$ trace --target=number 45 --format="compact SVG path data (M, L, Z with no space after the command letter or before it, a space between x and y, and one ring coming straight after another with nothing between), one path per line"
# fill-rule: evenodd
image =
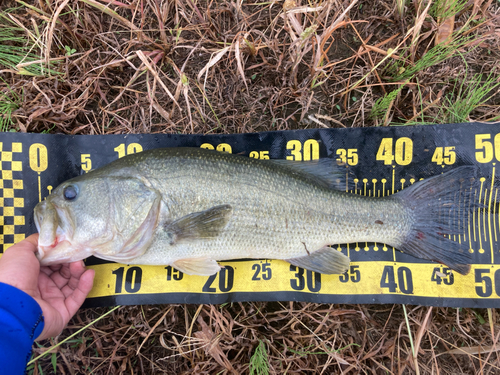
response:
M435 151L432 157L431 161L439 165L445 164L446 165L451 165L455 163L456 159L455 147L454 146L450 146L448 147L436 147Z

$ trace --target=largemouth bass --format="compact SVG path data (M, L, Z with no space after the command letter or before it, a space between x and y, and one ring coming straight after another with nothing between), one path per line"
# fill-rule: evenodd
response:
M375 198L343 192L334 188L331 183L339 176L339 168L331 158L310 162L292 162L280 160L258 160L242 156L196 148L168 148L150 150L121 158L101 168L62 183L43 201L35 207L34 216L39 233L38 256L43 265L75 261L91 256L127 264L170 265L186 274L211 275L221 270L217 260L249 258L282 259L296 266L326 274L346 272L350 259L328 245L361 242L385 243L413 256L443 263L462 274L469 272L470 253L448 235L462 231L471 205L470 183L476 174L475 167L459 167L447 173L420 181L392 196Z

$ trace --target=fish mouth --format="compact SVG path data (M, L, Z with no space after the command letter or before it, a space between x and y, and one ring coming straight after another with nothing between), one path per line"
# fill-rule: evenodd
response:
M70 241L64 241L48 246L38 246L38 250L36 255L42 266L49 266L51 265L68 263L82 259L82 257L75 257L75 251L71 245Z
M66 230L60 225L68 218L61 209L59 209L49 201L46 200L39 203L34 210L34 219L36 227L39 233L37 257L42 265L49 265L63 263L67 263L76 260L73 248L67 228L72 226L65 225Z
M44 266L70 262L74 260L67 250L72 247L70 242L66 240L61 240L61 238L55 237L54 241L48 244L38 243L38 249L36 255L41 264Z

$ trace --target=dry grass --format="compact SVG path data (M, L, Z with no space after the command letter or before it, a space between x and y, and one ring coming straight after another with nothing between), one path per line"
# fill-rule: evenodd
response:
M429 17L429 7L407 4L403 19L392 2L353 2L345 6L339 1L312 2L301 4L291 0L280 2L208 2L150 0L118 1L76 0L16 1L6 0L1 4L4 11L17 5L16 11L9 11L11 20L24 28L26 36L43 65L50 62L59 73L33 78L4 71L3 91L9 86L22 100L20 108L13 112L12 129L37 132L48 130L72 134L93 134L135 132L181 132L185 133L244 132L324 126L369 126L411 122L424 118L440 122L441 99L458 87L456 80L464 80L463 71L488 74L495 69L498 59L498 9L488 3L470 4L456 16L451 48L434 50L434 39L442 32L437 17ZM479 104L470 115L471 119L485 121L495 118L497 108L494 100ZM374 102L404 85L383 111L383 115L369 116Z
M479 74L498 78L500 11L497 1L469 1L455 16L434 14L427 1L299 1L100 0L3 0L0 7L25 37L27 47L39 58L9 67L1 65L0 93L15 101L0 122L11 130L73 134L154 133L236 133L316 127L358 127L447 121L450 101ZM242 303L219 306L185 305L122 307L83 332L77 339L61 346L53 364L49 355L35 364L34 373L58 371L65 374L207 373L302 374L306 373L387 374L492 374L500 372L497 341L500 332L495 311L407 306L407 321L401 306L322 305L301 303ZM494 85L463 116L467 120L490 121L497 118L500 101ZM98 317L107 309L83 309L73 320L68 330L52 344ZM26 75L26 67L37 64L43 75ZM436 37L450 47L435 47ZM255 368L258 362L269 364L268 368ZM20 43L0 41L7 46Z
M461 309L408 306L407 311L411 333L407 329L403 308L399 305L328 305L287 302L249 302L216 306L202 305L132 306L120 308L59 349L57 363L58 373L86 373L105 374L156 373L181 374L188 373L211 374L222 373L235 374L250 373L250 362L260 344L267 354L266 369L268 374L330 374L334 373L355 374L361 373L372 374L495 374L500 370L497 351L492 338L493 331L498 336L496 313L492 311L492 331L482 318L488 314L486 310ZM66 335L101 315L106 309L84 309L74 319L69 328L51 344L63 339ZM40 362L47 373L52 371L49 356ZM415 356L411 350L410 335L414 344Z

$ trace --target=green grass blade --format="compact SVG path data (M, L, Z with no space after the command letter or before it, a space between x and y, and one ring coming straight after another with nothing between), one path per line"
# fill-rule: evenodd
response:
M266 348L264 341L259 339L259 343L254 352L250 360L249 371L250 375L269 375L269 367L268 356Z
M52 69L53 65L45 66L41 58L41 53L36 53L39 49L34 42L27 37L24 29L16 25L8 18L4 12L0 12L0 68L6 68L22 75L41 76L60 74ZM26 64L34 62L19 69L18 65L22 63Z
M45 352L38 356L33 359L30 360L27 365L29 366L30 365L39 359L47 355L51 352L51 350L55 349L72 338L88 328L106 316L110 314L117 309L121 307L121 305L117 305L112 309L95 320L86 325L62 341L55 345L51 347Z

